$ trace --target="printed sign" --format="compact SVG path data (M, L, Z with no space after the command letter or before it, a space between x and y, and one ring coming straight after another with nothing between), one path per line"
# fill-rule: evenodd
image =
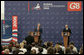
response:
M12 16L12 32L17 31L17 18L19 17L15 16Z
M81 11L81 2L68 2L68 11Z

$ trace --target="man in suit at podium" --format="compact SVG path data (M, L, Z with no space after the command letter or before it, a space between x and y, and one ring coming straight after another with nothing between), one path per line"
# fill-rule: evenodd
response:
M67 27L69 26L67 25L65 25L65 29L64 27L63 32L69 32L71 35L71 29ZM69 37L71 36L68 36L68 46L69 44Z
M37 28L35 28L34 32L38 32L39 34L39 39L41 39L42 29L40 26L40 23L38 23Z

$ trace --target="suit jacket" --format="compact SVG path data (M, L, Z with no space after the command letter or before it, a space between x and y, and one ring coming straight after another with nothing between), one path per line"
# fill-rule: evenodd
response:
M33 43L34 41L34 37L30 35L26 37L25 40L27 41L27 45Z
M39 32L42 33L42 28L41 29L40 27ZM34 31L37 32L38 31L36 27Z
M65 27L63 30L63 32L70 32L71 35L71 29L69 27L67 31Z

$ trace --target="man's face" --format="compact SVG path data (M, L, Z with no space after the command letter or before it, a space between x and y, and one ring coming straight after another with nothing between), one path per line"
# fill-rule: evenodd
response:
M40 24L37 25L40 26Z
M68 25L65 25L65 28L68 28Z

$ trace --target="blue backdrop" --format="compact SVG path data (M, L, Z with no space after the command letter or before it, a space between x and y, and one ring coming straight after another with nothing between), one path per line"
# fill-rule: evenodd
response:
M58 40L59 43L60 42L62 41L63 43L63 36L62 38L61 33L62 29L63 31L64 25L68 24L71 29L72 33L70 39L70 41L74 41L75 44L77 48L80 48L83 42L83 2L82 5L82 11L67 11L67 2L69 1L29 1L29 13L28 10L28 1L6 1L5 4L5 19L8 20L12 20L12 16L15 15L19 16L18 17L18 38L20 43L28 34L28 32L33 31L34 31L34 29L37 25L38 21L39 22L41 23L41 27L43 28L42 38L43 42L48 41L52 41L54 42L54 46ZM50 7L50 9L46 10L47 9L43 9L43 3L51 3L55 5L63 5L66 7ZM35 7L37 3L39 3L41 7L41 10L37 10L33 9L32 11L32 7Z

